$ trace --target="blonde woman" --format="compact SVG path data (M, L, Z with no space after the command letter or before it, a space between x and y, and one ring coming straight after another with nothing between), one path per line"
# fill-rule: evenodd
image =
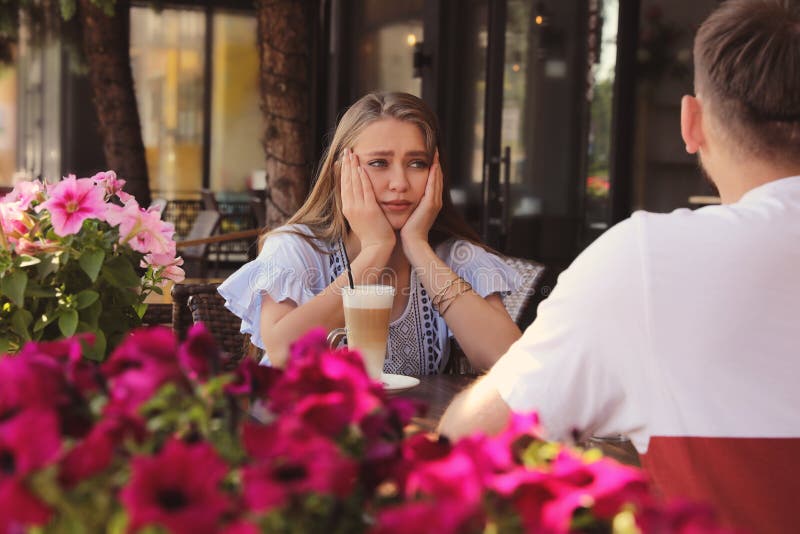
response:
M371 93L358 100L342 117L318 171L316 181L306 202L284 226L268 234L259 257L241 268L218 288L230 310L242 319L242 331L250 334L254 343L265 350L264 364L285 365L290 344L316 325L330 330L344 326L341 291L348 283L344 257L350 257L354 283L387 283L396 287L384 372L411 375L440 373L448 360L451 336L455 338L474 367L489 368L522 334L503 306L499 294L517 289L521 276L480 244L478 237L454 209L438 155L439 131L436 118L420 98L404 93Z

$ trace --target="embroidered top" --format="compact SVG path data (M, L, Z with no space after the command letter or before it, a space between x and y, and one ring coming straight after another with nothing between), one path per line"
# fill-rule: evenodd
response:
M252 343L264 349L260 328L261 295L266 292L276 303L289 299L299 306L310 300L333 282L344 270L345 261L337 243L326 243L313 237L311 232L305 225L292 225L291 230L308 235L323 252L316 250L308 240L294 233L283 231L274 232L266 240L259 256L232 274L217 290L226 299L226 307L242 319L241 331L251 335ZM448 360L451 333L444 320L431 304L431 297L411 269L408 304L402 314L390 323L389 337L384 372L411 375L434 374L441 372ZM469 282L476 293L484 297L494 293L503 293L515 291L522 283L521 275L497 256L465 240L449 240L438 246L435 252L454 272ZM261 363L269 364L268 354Z

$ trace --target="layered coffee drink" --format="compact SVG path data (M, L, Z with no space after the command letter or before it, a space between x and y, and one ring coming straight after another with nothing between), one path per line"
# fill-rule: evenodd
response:
M395 290L392 286L378 285L365 285L343 289L343 301L348 347L361 353L369 376L378 379L382 374L386 351L390 318Z

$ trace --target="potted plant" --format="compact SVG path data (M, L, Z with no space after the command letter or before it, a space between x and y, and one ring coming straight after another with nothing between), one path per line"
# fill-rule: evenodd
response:
M182 259L176 256L173 226L160 220L160 213L141 208L133 197L122 191L124 180L118 179L112 170L87 178L77 178L71 175L54 184L32 181L21 182L0 201L0 351L17 352L26 341L52 340L83 332L94 333L95 344L84 349L87 357L101 361L130 329L140 325L146 306L143 301L151 291L161 292L159 285L168 279L183 280Z

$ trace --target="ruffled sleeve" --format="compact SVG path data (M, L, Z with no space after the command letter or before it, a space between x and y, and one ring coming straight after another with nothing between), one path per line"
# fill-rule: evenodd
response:
M464 240L456 240L445 244L439 254L452 270L471 284L475 292L483 297L496 293L503 295L516 291L523 283L523 276L515 269L506 263L498 256L474 244Z
M277 232L267 238L258 257L240 268L229 277L218 287L218 291L225 300L226 307L233 313L242 319L241 332L250 335L253 343L260 348L264 349L260 328L261 305L262 295L266 292L276 303L290 299L299 306L311 299L324 288L324 266L322 255L304 238L296 234L285 232Z

